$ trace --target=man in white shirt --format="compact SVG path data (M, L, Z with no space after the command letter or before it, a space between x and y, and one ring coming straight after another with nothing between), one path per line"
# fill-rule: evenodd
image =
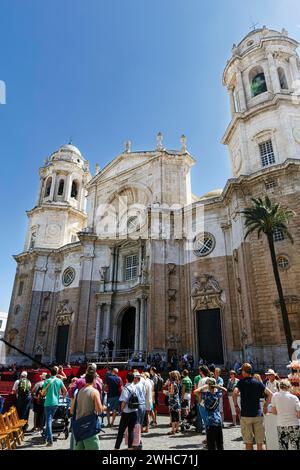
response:
M290 393L291 385L288 379L285 379L280 382L280 392L275 393L272 398L272 413L277 416L277 424L279 444L279 450L289 450L289 443L292 450L300 450L300 402L297 396Z

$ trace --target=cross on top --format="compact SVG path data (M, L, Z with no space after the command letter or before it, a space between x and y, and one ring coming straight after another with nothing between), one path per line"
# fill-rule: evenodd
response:
M256 30L258 25L260 24L258 23L256 23L252 22L252 24L250 28L251 29L254 31Z

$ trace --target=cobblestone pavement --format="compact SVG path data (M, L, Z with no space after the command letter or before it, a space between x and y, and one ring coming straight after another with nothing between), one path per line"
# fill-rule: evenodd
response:
M149 434L142 434L143 446L143 450L173 450L177 451L192 450L204 450L203 443L206 437L195 432L194 428L190 431L183 433L179 433L174 436L167 435L170 429L168 424L170 419L166 416L158 416L158 427L150 429ZM24 443L17 448L24 450L54 450L69 449L69 444L70 438L65 440L63 434L59 436L54 435L54 443L53 447L47 447L43 444L43 440L38 432L34 434L26 433ZM244 447L239 426L233 428L226 424L223 430L224 440L224 446L225 450L242 450ZM117 432L117 427L112 428L104 428L105 433L100 433L101 448L104 450L113 450ZM121 449L127 449L123 440ZM32 427L32 419L30 419L30 424Z

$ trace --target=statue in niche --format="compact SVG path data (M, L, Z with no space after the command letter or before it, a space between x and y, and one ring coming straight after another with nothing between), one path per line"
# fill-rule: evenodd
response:
M109 267L104 266L100 267L99 271L100 277L100 281L104 282L105 281L106 273L108 268Z

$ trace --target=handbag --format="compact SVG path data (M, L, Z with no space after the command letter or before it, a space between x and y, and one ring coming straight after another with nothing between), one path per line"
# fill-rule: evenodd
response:
M77 400L77 396L76 396L72 420L72 428L74 437L76 442L82 441L98 434L101 430L101 424L98 416L96 412L93 412L92 414L76 419Z
M139 447L141 442L141 425L138 423L137 423L134 428L133 433L134 431L134 437L132 445L134 447ZM128 426L125 431L125 445L128 445Z
M40 392L41 397L46 397L47 392L50 387L55 381L57 379L52 379L54 380L49 381L45 388L42 388L42 390Z

